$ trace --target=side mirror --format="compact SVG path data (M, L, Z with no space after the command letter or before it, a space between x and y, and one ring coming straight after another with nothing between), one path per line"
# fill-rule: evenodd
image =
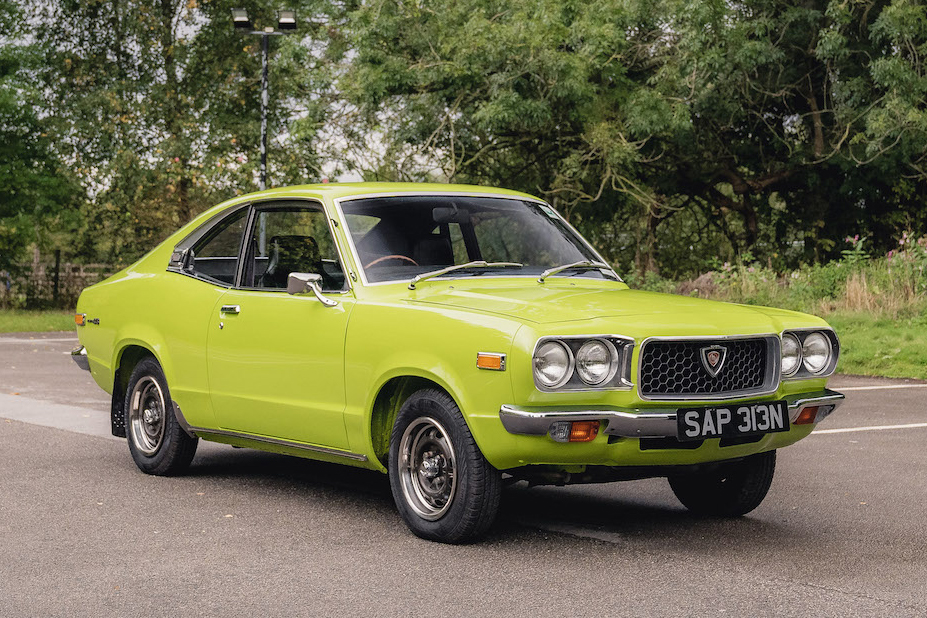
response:
M322 295L321 288L322 276L315 273L296 273L289 273L288 277L287 292L291 295L312 292L319 301L324 305L328 307L333 307L339 305L338 301L330 299Z
M193 272L194 268L195 255L192 248L188 248L181 250L175 250L172 254L169 263L169 267L176 268L188 273Z
M193 272L195 264L195 253L191 247L183 251L182 258L182 269L186 272Z

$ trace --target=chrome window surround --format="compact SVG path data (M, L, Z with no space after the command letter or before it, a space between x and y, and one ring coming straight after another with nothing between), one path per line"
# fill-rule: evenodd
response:
M604 263L609 264L594 248L560 213L544 200L529 196L516 196L504 194L460 191L397 191L377 193L363 194L340 197L332 200L340 219L344 223L345 235L349 249L364 286L372 286L391 285L399 283L407 283L406 279L399 279L372 283L367 280L365 271L358 255L350 229L347 225L342 206L344 202L367 199L373 199L391 197L403 197L436 196L505 199L540 204L550 209L557 217L598 260ZM508 278L518 278L537 279L537 275L515 275L511 274L496 276L482 276L481 279ZM446 279L459 279L467 277L447 277ZM617 273L612 270L619 277L619 281L623 281Z
M250 208L252 202L240 202L213 215L175 245L172 251L166 271L186 276L221 288L230 289L235 287L234 283L230 284L203 276L193 271L188 271L176 264L181 252L191 248L217 226L242 210L246 210L244 221L246 231L251 217ZM233 258L230 255L228 259L234 259L239 261L235 272L234 281L237 282L241 265L240 261L246 233L242 233L238 255Z
M762 396L774 393L778 388L780 381L781 360L780 335L771 333L758 333L756 334L720 336L670 336L648 337L641 343L638 357L637 372L638 395L642 401L693 401L697 402L706 401L723 401L747 397ZM746 339L765 339L767 343L767 367L762 386L755 388L738 390L722 394L701 395L695 394L669 394L656 397L645 396L640 390L639 386L642 380L640 358L643 354L648 343L655 341L671 341L688 342L697 341L716 342L739 340Z
M631 372L631 361L636 340L627 336L610 334L566 335L545 336L538 339L532 351L531 358L531 371L535 386L539 391L547 393L570 392L598 392L607 390L616 391L628 391L634 387L634 383L630 380ZM612 343L615 347L618 354L617 367L613 375L601 384L593 386L586 383L579 377L575 367L575 352L588 340L603 339ZM570 353L571 359L567 380L559 387L548 387L540 383L537 379L534 367L534 358L540 346L544 343L551 340L562 343ZM576 342L575 350L568 342Z
M786 381L827 377L831 376L835 371L839 358L840 344L839 339L834 330L829 328L802 328L798 329L790 329L783 331L780 335L790 334L794 335L798 338L800 346L803 347L804 341L807 336L816 332L823 334L829 340L831 352L831 357L828 363L820 372L814 373L808 371L804 364L803 354L797 371L789 376L782 376L782 381Z
M273 203L292 202L305 202L317 205L325 217L329 232L339 257L341 269L345 276L346 290L325 290L324 294L346 294L352 290L353 272L349 272L342 247L334 231L333 224L338 225L322 199L298 196L286 197L275 196L235 204L211 217L176 244L172 252L167 271L187 276L214 285L228 289L238 289L271 293L286 293L285 289L244 288L240 285L244 267L243 260L250 230L257 210ZM239 210L250 209L245 218L245 230L240 244L234 285L230 285L200 276L172 265L175 254L194 245L214 227Z

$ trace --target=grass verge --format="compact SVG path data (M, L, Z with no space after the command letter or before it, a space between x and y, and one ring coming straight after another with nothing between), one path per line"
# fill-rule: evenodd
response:
M56 311L10 310L0 310L0 333L27 332L74 331L74 312Z
M827 321L833 326L841 340L841 355L838 371L842 373L900 378L927 379L927 306L919 310L908 311L906 315L891 317L879 312L839 310L831 312L821 312ZM0 310L0 333L66 331L74 331L73 313L60 311Z
M904 317L891 318L864 312L836 312L824 317L840 336L841 350L838 371L843 373L902 378L927 379L927 313Z

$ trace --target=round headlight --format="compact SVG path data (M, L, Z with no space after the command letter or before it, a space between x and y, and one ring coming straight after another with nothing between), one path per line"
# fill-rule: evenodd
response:
M830 362L831 358L831 342L823 333L815 332L805 338L802 349L802 354L805 368L812 374L816 374L824 371Z
M534 373L538 382L545 387L554 388L561 386L569 380L573 367L573 355L567 346L558 341L547 341L538 347L534 356Z
M781 349L781 372L783 376L790 376L797 372L801 362L802 357L801 350L801 345L797 338L791 334L785 334L782 336Z
M576 353L576 370L580 378L588 385L598 385L608 380L613 374L616 366L615 361L617 353L610 342L598 339L594 339L585 342Z

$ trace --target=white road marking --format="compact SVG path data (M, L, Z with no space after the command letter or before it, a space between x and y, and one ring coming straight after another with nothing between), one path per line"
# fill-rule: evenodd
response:
M0 337L0 344L4 343L21 344L59 343L64 342L75 342L79 339L76 337L60 338L38 338L34 339L16 338L8 338Z
M915 388L927 388L927 384L901 384L899 385L864 386L850 387L837 387L841 392L846 391L857 391L880 390Z
M898 429L923 428L927 427L927 423L914 423L910 424L892 425L869 426L818 430L814 430L811 435L829 434L855 432L866 431L876 431Z
M0 394L0 418L7 419L105 438L112 438L109 415L108 410L65 405L18 396Z

